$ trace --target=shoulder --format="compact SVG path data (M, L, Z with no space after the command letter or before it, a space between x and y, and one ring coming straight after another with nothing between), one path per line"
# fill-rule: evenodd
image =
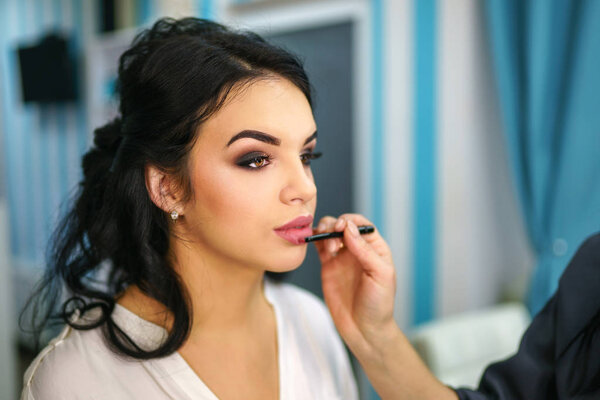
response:
M22 400L42 400L98 399L131 398L136 391L156 389L152 382L148 380L143 366L140 361L116 354L108 345L101 327L88 330L78 330L68 326L46 346L37 356L24 374Z
M575 255L572 262L592 262L596 264L600 261L600 233L597 233L584 240Z
M95 380L90 378L96 373L95 369L102 366L95 365L104 350L102 340L97 330L83 331L77 331L68 326L44 348L33 361L25 373L23 380L23 399L65 399L74 398L76 393L82 393L82 385L88 385Z
M144 398L162 398L172 391L179 393L177 387L170 383L169 377L174 373L172 359L166 358L146 360L135 359L114 352L109 344L103 328L99 327L87 330L78 330L71 327L67 327L43 349L29 367L24 375L22 400L64 400L87 399L102 400ZM158 339L156 327L131 313L117 307L112 314L113 320L130 339L136 340L141 347ZM174 398L186 398L179 394Z
M598 293L600 286L600 233L588 238L579 248L562 275L556 295L556 314L557 326L556 330L557 342L557 349L562 352L572 341L581 332L589 325L590 321L597 320L600 309L600 297Z
M586 292L594 297L599 297L594 295L600 284L600 234L596 234L587 238L579 248L569 263L560 279L559 285L559 289L571 290L572 286L581 289L587 288Z
M588 237L585 241L583 246L596 246L594 247L600 246L600 232L598 232ZM600 254L600 251L596 251L599 252Z

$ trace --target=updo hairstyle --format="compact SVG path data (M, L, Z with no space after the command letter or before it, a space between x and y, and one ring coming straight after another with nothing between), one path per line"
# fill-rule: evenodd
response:
M290 53L269 43L254 33L233 31L217 23L197 18L173 19L165 18L138 34L127 51L120 56L118 72L119 117L94 131L94 144L82 159L83 177L71 208L57 229L50 247L48 267L37 292L31 300L34 331L39 334L51 319L55 319L57 306L62 302L59 318L76 329L89 329L102 326L108 343L117 353L141 359L165 356L177 350L188 336L191 325L191 306L184 284L169 262L170 228L169 215L151 201L145 183L145 166L152 165L173 176L187 198L193 194L187 169L188 157L202 123L219 110L233 90L261 79L285 78L301 90L311 104L311 89L301 62ZM111 315L115 305L115 297L130 285L136 285L146 295L160 302L171 312L173 324L166 340L157 349L142 349L114 323ZM88 316L76 322L73 313Z

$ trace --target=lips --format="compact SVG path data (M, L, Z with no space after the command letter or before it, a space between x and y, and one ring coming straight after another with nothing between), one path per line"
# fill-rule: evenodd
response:
M289 222L275 229L275 233L284 239L295 245L305 244L304 238L313 234L312 229L313 216L302 216L296 218Z

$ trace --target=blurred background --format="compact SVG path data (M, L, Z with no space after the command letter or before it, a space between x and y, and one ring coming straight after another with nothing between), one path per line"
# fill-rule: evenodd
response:
M90 145L93 130L117 113L114 95L117 60L137 31L163 16L197 16L256 31L301 56L316 90L315 115L319 130L319 146L325 157L313 164L319 191L318 216L358 211L373 220L391 246L397 270L396 318L431 368L446 384L475 386L485 364L514 352L523 329L557 287L559 276L583 239L600 228L600 75L600 1L575 0L147 0L0 0L0 399L18 398L23 371L34 355L27 337L18 328L18 315L44 267L45 251L50 234L80 179L80 158ZM319 267L312 248L304 265L286 278L320 295ZM378 398L357 366L362 399Z

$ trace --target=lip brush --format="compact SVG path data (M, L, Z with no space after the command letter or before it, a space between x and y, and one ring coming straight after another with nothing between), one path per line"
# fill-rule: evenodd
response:
M332 232L316 234L305 238L305 242L310 242L332 238L339 238L343 237L343 231L341 232ZM374 232L375 230L374 226L369 225L365 226L358 226L358 230L360 234L366 234Z

